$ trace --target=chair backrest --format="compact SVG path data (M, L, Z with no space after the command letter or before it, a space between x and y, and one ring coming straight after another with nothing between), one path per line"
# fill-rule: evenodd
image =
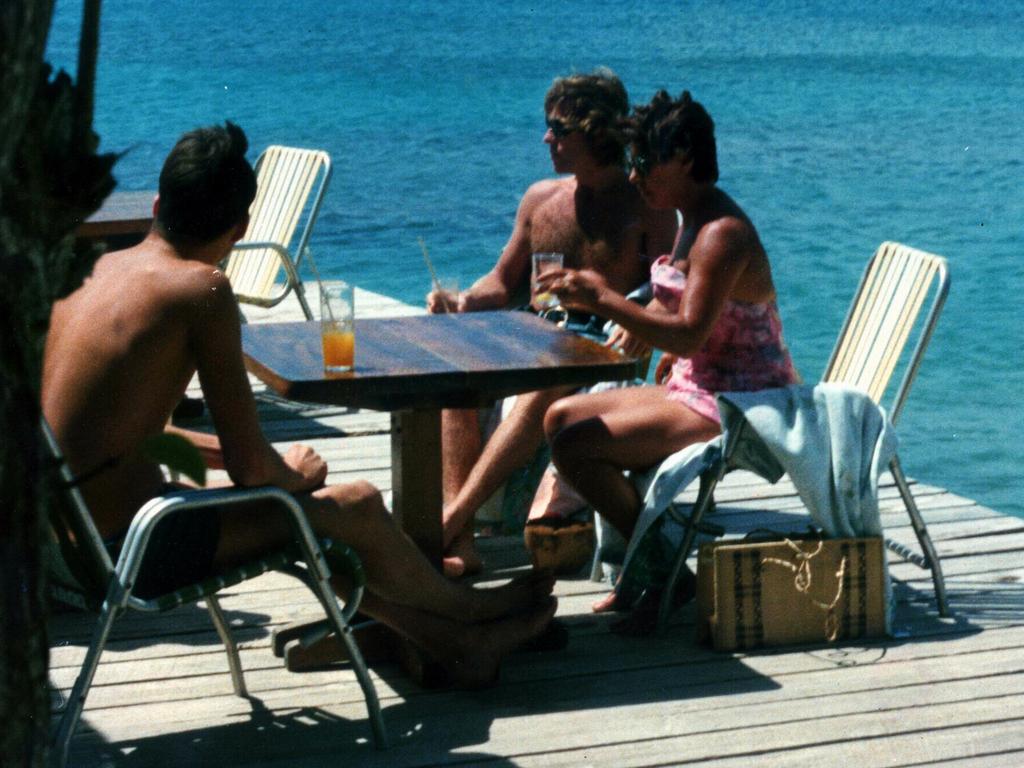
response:
M325 151L276 146L269 146L256 161L257 193L250 209L250 222L242 242L274 243L290 252L296 269L303 256L331 174L330 158ZM239 300L250 298L264 299L271 294L282 266L278 253L268 247L250 250L235 250L228 258L225 271ZM292 239L305 213L305 223L293 249Z
M892 242L884 242L868 263L821 381L844 383L861 388L877 403L886 405L891 421L895 423L902 409L949 290L949 275L945 258ZM889 403L882 402L892 376L902 357L904 374ZM903 358L904 348L913 334L917 337L909 358ZM929 295L933 296L930 307L922 321L918 322L919 314Z
M44 564L48 571L51 594L61 602L81 608L95 610L102 603L113 572L113 564L90 515L86 504L48 424L43 419L41 425L45 445L52 467L56 469L53 480L59 492L53 495L49 516L48 537L44 551Z

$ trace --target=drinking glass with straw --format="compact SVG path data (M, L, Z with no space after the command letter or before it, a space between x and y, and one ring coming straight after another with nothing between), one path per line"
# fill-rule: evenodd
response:
M321 313L321 335L324 370L333 373L353 371L354 367L355 338L354 333L354 286L341 280L329 286L325 285L313 260L309 258L306 263L310 265L319 288Z
M431 259L424 240L421 236L418 241L428 270L430 274L434 294L436 294L444 313L448 313L457 311L459 293L457 279L446 279L442 281L438 276Z
M351 284L342 281L328 286L321 286L321 331L324 366L325 371L333 373L349 372L353 370L355 345L354 328L354 292Z

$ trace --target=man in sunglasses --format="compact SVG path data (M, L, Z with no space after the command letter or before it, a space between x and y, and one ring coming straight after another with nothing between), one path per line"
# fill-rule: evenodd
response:
M545 98L546 131L543 136L557 177L538 181L529 187L520 202L511 236L495 266L456 298L458 312L517 307L528 292L532 253L562 252L567 268L590 269L600 273L609 286L625 295L643 285L649 278L650 261L671 249L677 225L674 213L650 209L629 181L623 157L627 140L621 123L628 113L628 97L622 82L607 69L555 79ZM543 443L543 415L551 403L573 391L563 387L520 396L486 443L481 436L479 413L475 410L447 411L443 417L445 573L454 577L479 570L482 565L473 545L473 518L479 509L515 471L528 463ZM435 293L427 297L430 311L445 311L452 299Z

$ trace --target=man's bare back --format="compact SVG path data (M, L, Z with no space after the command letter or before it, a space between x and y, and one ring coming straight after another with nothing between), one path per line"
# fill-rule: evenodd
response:
M140 504L158 493L162 482L161 469L142 455L139 447L148 436L160 434L197 368L191 336L201 330L205 318L223 301L217 294L231 291L222 274L209 264L180 258L160 240L151 237L135 248L103 255L81 288L54 306L46 347L42 405L73 470L78 476L102 468L82 488L102 536L110 535L125 527Z
M179 430L198 446L208 466L223 468L236 486L276 486L295 495L316 535L351 545L363 562L367 592L359 609L391 626L445 666L457 684L476 687L494 681L501 656L545 629L556 607L551 579L533 576L485 591L445 580L396 524L377 489L363 481L327 486L328 464L310 447L294 444L282 456L264 437L243 363L238 307L227 278L217 267L247 230L249 208L256 193L256 177L245 156L248 141L240 128L228 123L190 131L180 138L163 165L151 232L140 246L103 256L82 286L54 306L44 359L42 407L83 493L100 534L110 538L127 528L139 506L161 491L162 471L142 454L145 438L160 434L193 375L197 373L217 435ZM256 503L204 508L201 521L185 512L162 519L151 532L157 547L179 547L173 565L147 554L134 586L158 595L281 547L295 535L279 505Z

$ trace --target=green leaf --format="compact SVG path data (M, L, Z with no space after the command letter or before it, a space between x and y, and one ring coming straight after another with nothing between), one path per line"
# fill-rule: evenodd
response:
M205 486L206 478L206 465L198 448L190 441L181 435L166 433L162 433L148 438L143 442L142 449L144 454L152 460L165 466L172 471L181 473L195 482L198 486Z

